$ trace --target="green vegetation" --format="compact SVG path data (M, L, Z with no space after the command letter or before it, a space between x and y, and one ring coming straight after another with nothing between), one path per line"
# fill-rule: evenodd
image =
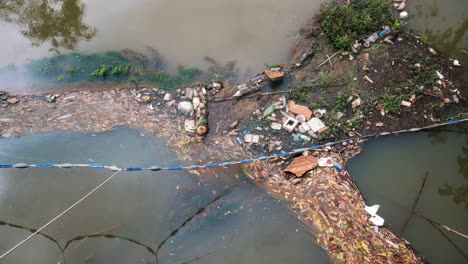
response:
M108 74L108 70L109 72L110 67L106 65L101 65L101 68L95 70L89 75L92 77L101 78L105 78Z
M131 75L128 80L129 81L136 84L138 83L138 79L135 75Z
M423 35L423 36L420 37L422 43L425 44L428 42L428 37Z
M52 83L58 82L67 83L86 81L111 80L124 82L129 81L136 84L143 82L158 84L161 89L175 89L182 88L187 85L191 85L195 81L200 81L206 78L208 83L213 78L218 81L222 81L227 78L231 77L234 73L234 62L229 62L225 66L221 66L216 63L210 66L209 70L205 73L196 68L186 68L180 67L178 73L173 75L164 71L165 64L163 59L156 50L148 47L145 53L127 49L119 51L111 51L89 54L85 53L75 52L34 60L29 63L24 65L29 76L41 82ZM15 65L10 65L6 67L0 68L0 72L18 71Z
M392 113L397 113L403 108L402 103L401 105L402 100L406 100L408 96L403 94L399 91L392 95L387 95L381 96L381 103L385 112Z
M348 98L344 91L340 91L338 94L336 102L336 109L341 112L345 112L347 110L348 104L347 100Z
M47 81L54 81L58 78L65 80L68 82L74 82L88 80L93 73L93 78L104 78L104 76L110 75L112 70L110 65L130 65L131 63L123 56L119 52L113 51L108 52L88 54L76 52L34 60L27 64L26 67L28 73L38 80ZM107 71L103 69L103 65L107 65L108 69ZM67 78L60 78L65 72Z
M208 120L204 119L202 120L201 120L198 126L206 126L207 125L207 121Z
M322 102L323 103L311 103L309 104L309 108L314 109L326 109L328 105L327 104Z
M272 68L277 68L282 66L278 64L272 65L265 64L265 67L269 70Z
M72 74L76 72L77 72L78 69L74 66L72 66L68 68L67 71L68 72L71 74Z
M103 65L98 69L94 70L90 75L92 77L100 78L104 78L110 74L110 76L115 77L123 76L128 75L129 69L130 69L130 65L118 65L114 66Z
M322 9L319 15L319 24L323 32L330 40L337 49L348 49L355 41L382 29L382 26L394 26L400 23L395 21L390 5L391 0L358 0L351 3L346 1L342 3L335 0Z
M414 66L408 68L408 82L406 82L401 86L406 86L411 89L416 93L420 93L420 86L428 87L430 88L435 85L438 78L437 74L435 72L439 67L436 61L429 56L425 56L423 53L411 52L409 51L404 58L408 61L415 64ZM420 66L416 66L418 62Z
M309 90L308 86L304 85L302 85L298 88L300 89L293 94L292 94L291 98L296 101L300 102L304 102L307 100L308 96Z
M329 84L329 76L327 72L320 72L319 77L320 79L318 85L321 86L328 86Z
M340 138L347 136L348 132L359 129L361 127L359 122L354 120L348 121L346 121L330 120L327 124L329 128L324 132L323 137L325 138L333 135Z
M130 69L130 65L119 65L112 67L112 69L110 75L114 77L123 76L128 75L128 73Z

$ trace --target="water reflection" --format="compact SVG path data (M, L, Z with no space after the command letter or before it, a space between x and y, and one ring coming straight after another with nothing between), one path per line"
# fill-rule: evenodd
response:
M66 242L63 248L58 240L52 237L41 232L37 233L57 245L63 258L59 263L65 263L65 252L69 246L71 246L73 242L78 242L74 248L78 247L81 243L90 238L97 238L118 239L123 240L145 248L150 254L154 256L156 261L156 252L149 246L145 244L134 239L112 234L103 232L107 231L111 231L117 229L122 225L117 225L112 227L107 230L86 235L78 236L71 239ZM38 229L31 228L16 224L0 220L0 225L8 226L13 228L26 230L32 233L36 232Z
M89 40L96 35L97 30L83 23L83 19L85 6L80 0L0 0L0 19L6 22L19 25L21 34L29 39L33 46L39 46L46 42L51 44L51 50L58 52L63 49L74 50L79 40Z
M461 203L464 204L465 209L468 209L468 184L457 186L450 184L445 184L439 187L438 191L441 196L446 196L451 197L452 201L457 205ZM468 181L468 139L467 139L464 146L462 146L462 154L457 157L457 162L459 165L459 171L461 175L463 175L464 179Z
M438 190L439 195L443 197L451 197L452 201L457 205L464 204L465 209L468 209L468 184L451 184L445 183L439 187ZM450 134L455 133L466 134L468 133L468 129L466 128L454 126L450 128L444 128L431 131L427 134L428 139L430 140L431 144L446 144ZM457 156L457 161L459 174L462 175L465 180L468 181L468 139L466 139L464 144L461 148L461 154Z
M29 231L31 233L33 233L37 231L37 229L31 228L16 224L5 221L0 220L0 226L6 226L18 229L21 229ZM55 239L52 237L41 232L39 232L38 235L42 236L47 239L56 244L63 256L64 249L65 250L61 245L57 239Z
M457 0L450 0L455 3L445 3L441 7L442 2L434 1L430 4L428 0L419 0L415 6L417 12L417 16L414 19L419 21L411 21L411 26L417 28L421 26L425 27L422 33L428 36L431 42L437 44L437 46L442 47L446 51L452 51L458 47L463 47L463 43L466 43L466 38L463 39L468 28L468 18L464 18L463 16L458 16L456 8L458 6L463 9L463 5L466 5L466 1L464 4L460 3L457 4ZM430 24L423 25L426 21L430 21ZM457 24L453 22L457 20Z
M466 54L466 49L468 41L468 35L466 34L468 27L468 19L466 15L466 11L468 7L468 1L464 0L447 0L443 1L431 0L416 0L412 1L408 1L408 11L410 15L408 21L410 29L428 37L429 43L439 50L443 55L451 58L460 60L462 65L468 63L468 57ZM466 70L462 77L468 78Z

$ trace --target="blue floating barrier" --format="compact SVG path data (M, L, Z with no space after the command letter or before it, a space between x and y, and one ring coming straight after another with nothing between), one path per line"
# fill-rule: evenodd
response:
M177 167L167 167L166 170L181 170L184 168L180 166L175 166Z
M104 165L96 164L89 164L90 167L95 168L104 168Z
M143 169L140 167L129 167L124 169L126 171L140 171Z

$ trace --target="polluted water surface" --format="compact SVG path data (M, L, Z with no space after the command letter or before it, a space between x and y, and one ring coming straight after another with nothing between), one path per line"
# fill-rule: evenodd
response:
M369 142L365 144L363 153L350 160L349 169L361 191L365 196L369 204L380 204L379 214L385 219L385 223L391 230L409 241L413 247L426 257L430 263L466 263L468 254L468 240L427 221L425 217L438 223L443 224L464 234L468 234L468 196L467 192L468 184L468 137L466 125L460 125L437 129L427 132L381 138ZM425 174L427 177L418 200L418 194ZM414 211L410 212L414 205Z
M184 263L195 259L197 263L329 263L326 252L314 243L315 239L297 219L289 213L288 208L240 177L237 181L224 182L222 178L200 181L195 176L183 171L155 172L122 172L72 210L4 259L4 263ZM25 170L3 168L0 172L0 235L2 239L0 250L3 253L61 212L113 173L107 170L87 168L60 169L56 168L30 168ZM98 134L54 132L0 140L0 162L51 163L94 163L123 166L177 165L179 161L176 155L159 140L146 136L142 132L124 127L120 127L111 131Z

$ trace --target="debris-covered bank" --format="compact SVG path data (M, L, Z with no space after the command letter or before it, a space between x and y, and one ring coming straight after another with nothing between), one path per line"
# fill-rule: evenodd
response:
M213 153L200 158L196 163L220 162L242 158L275 153L359 135L417 127L466 116L465 100L466 84L456 76L465 67L440 55L416 35L404 33L401 27L405 20L395 20L391 12L404 12L404 1L394 3L396 10L390 10L385 1L354 1L332 4L320 13L319 17L301 30L300 40L294 49L291 64L273 66L242 84L212 82L198 83L169 92L161 89L157 85L144 88L101 91L60 92L46 96L20 96L0 94L0 132L3 137L20 136L25 134L55 130L88 131L96 132L108 130L119 125L130 125L168 139L168 143L183 155L196 148L200 154ZM380 220L365 210L365 202L346 170L346 160L361 150L362 141L354 141L331 148L324 148L295 157L288 156L244 166L247 176L272 195L291 203L291 208L316 234L318 243L327 249L332 260L338 263L418 263L423 261L403 239L397 237L384 227L378 228ZM364 27L355 28L363 22L351 15L368 12L370 19ZM191 163L195 157L185 156L184 162ZM352 28L344 34L339 31L348 25ZM409 14L398 14L402 19Z

